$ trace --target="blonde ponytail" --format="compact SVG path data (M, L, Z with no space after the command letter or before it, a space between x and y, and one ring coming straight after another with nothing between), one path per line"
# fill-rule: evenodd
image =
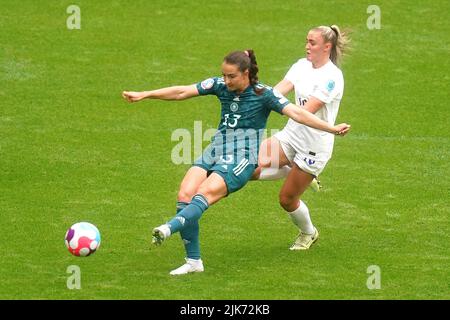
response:
M344 54L347 51L350 40L347 32L342 32L336 24L331 26L320 26L313 29L315 31L320 31L325 43L331 43L332 45L330 55L330 59L335 65L340 65Z

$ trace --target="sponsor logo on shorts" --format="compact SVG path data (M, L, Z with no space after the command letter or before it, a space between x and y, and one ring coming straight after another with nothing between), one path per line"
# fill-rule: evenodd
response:
M304 162L310 166L314 164L315 164L315 160L309 159L305 157L303 160L306 161Z

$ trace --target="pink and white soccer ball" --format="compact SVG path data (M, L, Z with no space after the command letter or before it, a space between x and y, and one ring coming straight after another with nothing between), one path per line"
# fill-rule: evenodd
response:
M96 226L90 223L86 222L79 222L71 226L66 233L65 238L65 244L68 249L73 255L83 257L88 256L95 252L99 248L101 240L100 233Z

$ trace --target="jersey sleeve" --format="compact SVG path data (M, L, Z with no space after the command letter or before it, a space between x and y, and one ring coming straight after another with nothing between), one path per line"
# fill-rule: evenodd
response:
M197 89L200 95L217 95L220 86L223 82L223 78L213 77L214 78L209 78L202 81L196 84Z
M319 84L314 90L311 95L312 96L320 100L325 103L329 103L335 99L341 97L343 92L343 80L338 77L330 77L327 79L323 79Z
M272 110L277 112L281 114L284 107L290 103L288 99L283 96L278 90L272 88L268 88L266 93L267 97L267 98L266 102L268 107Z

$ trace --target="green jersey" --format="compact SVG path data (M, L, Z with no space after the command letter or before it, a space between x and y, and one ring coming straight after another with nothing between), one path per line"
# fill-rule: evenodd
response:
M218 131L212 141L213 144L227 144L239 142L246 139L245 147L258 149L260 140L263 136L263 132L266 127L268 117L272 110L282 114L282 110L289 102L285 97L270 87L263 84L257 84L255 89L262 90L261 94L256 92L253 86L247 87L242 93L238 94L232 91L229 91L222 77L216 77L204 80L196 85L200 95L216 95L221 104L221 119L218 127ZM229 154L229 151L224 152Z
M204 151L201 157L196 160L193 165L204 169L209 173L214 172L220 175L225 181L228 193L235 192L244 186L250 179L257 165L257 160L260 142L264 136L267 120L271 110L282 114L282 109L289 103L287 99L270 87L260 84L256 85L257 93L252 85L239 94L228 90L222 78L209 78L196 85L200 95L216 95L221 104L221 117L218 129L210 144Z

